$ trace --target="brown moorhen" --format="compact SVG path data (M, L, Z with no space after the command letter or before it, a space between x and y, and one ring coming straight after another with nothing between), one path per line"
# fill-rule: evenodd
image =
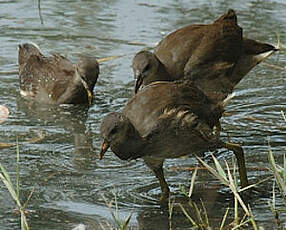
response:
M37 45L30 43L27 43L19 45L19 52L18 56L20 85L20 94L27 99L32 99L38 102L48 104L76 104L87 103L91 104L93 94L93 90L98 78L99 70L99 66L97 60L92 57L81 59L76 65L74 64L66 58L58 54L48 57L44 56Z
M159 43L153 54L147 51L142 51L135 55L132 65L136 80L135 93L137 92L141 84L146 85L152 82L160 80L175 80L185 78L194 81L196 86L203 90L208 96L214 100L223 100L233 89L246 74L255 66L277 50L274 46L249 39L243 38L242 29L237 24L237 16L233 10L229 10L228 12L220 17L211 24L201 25L190 25L182 28L170 34Z
M169 188L165 180L162 167L165 158L175 158L189 154L201 154L207 151L223 147L233 150L238 160L241 185L244 187L248 185L243 149L239 145L222 142L212 131L213 127L219 120L223 112L223 103L214 103L207 98L191 81L185 80L186 81L166 82L155 82L145 87L136 94L127 104L121 113L117 112L112 112L105 117L101 125L101 135L104 139L100 154L100 160L109 147L121 160L129 160L138 158L142 158L158 179L161 187L162 192L161 201L165 201L169 196Z

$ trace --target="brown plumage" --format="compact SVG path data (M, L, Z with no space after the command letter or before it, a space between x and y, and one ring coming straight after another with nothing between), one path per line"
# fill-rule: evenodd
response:
M28 99L32 99L38 102L50 104L70 104L91 103L94 87L97 81L99 70L98 64L95 58L86 58L82 59L75 65L66 58L58 54L49 57L45 57L37 46L30 43L19 45L19 53L18 58L19 66L20 92L22 96Z
M133 70L138 81L136 85L135 91L137 91L141 84L145 85L158 80L164 80L171 81L185 78L191 80L208 96L214 100L222 101L233 89L246 74L255 66L277 50L274 46L249 39L243 37L242 28L237 25L237 17L233 9L229 11L210 24L202 25L190 25L177 30L165 37L158 45L155 49L154 54L147 51L142 51L134 57L133 64ZM154 71L146 71L142 63L146 63L147 69ZM160 63L160 68L152 68L152 66L158 66L158 60Z
M213 126L217 123L223 112L222 104L214 103L207 98L202 91L197 88L191 81L180 81L176 82L157 82L149 85L142 90L129 101L121 113L111 113L105 117L101 125L101 134L104 139L101 154L101 159L109 146L114 153L122 160L129 160L139 158L143 158L145 162L159 180L162 191L162 200L165 200L169 195L169 189L164 177L162 166L165 158L174 158L189 154L201 154L207 151L223 147L229 148L230 145L221 141L212 131ZM247 186L247 179L243 152L240 146L236 145L235 147L230 149L234 150L238 158L242 185Z

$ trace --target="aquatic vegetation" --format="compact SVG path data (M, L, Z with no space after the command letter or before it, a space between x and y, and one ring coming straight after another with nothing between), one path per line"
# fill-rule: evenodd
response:
M133 213L132 212L123 220L120 218L117 197L116 193L114 191L113 196L114 194L114 200L112 200L108 202L104 196L103 197L109 209L113 219L113 221L116 227L116 229L121 230L126 230L130 228L127 228L130 221ZM113 224L110 224L110 229L113 229L111 225ZM113 206L115 206L115 211L113 210Z
M227 229L237 229L251 222L253 229L258 229L255 219L252 213L249 205L245 204L240 194L240 192L244 191L255 186L256 185L250 185L242 189L238 188L237 179L235 175L237 170L234 161L233 164L233 169L232 172L227 162L225 160L225 164L227 168L227 172L224 171L223 168L215 156L211 155L215 163L215 167L216 168L212 167L200 158L198 156L197 158L204 167L206 167L209 172L223 184L229 187L233 195L234 199L234 220L227 227ZM190 200L188 203L191 208L194 212L195 218L192 218L191 216L181 204L179 204L183 212L194 228L199 229L212 229L205 206L201 199L201 208L194 202ZM219 230L225 229L225 225L229 212L229 208L227 208L225 213L222 219ZM195 172L191 180L191 184L189 194L183 191L184 194L190 198L193 190L196 172ZM244 212L244 216L241 218L239 218L239 207L241 207Z
M19 145L17 145L17 152L16 150L17 156L17 160L16 179L16 189L13 184L9 175L0 162L0 167L1 171L0 174L0 178L3 183L9 192L11 196L14 200L17 206L17 211L21 212L20 213L21 219L21 230L28 230L30 229L27 221L25 208L29 201L33 193L33 190L32 190L25 203L21 203L20 198L20 156Z

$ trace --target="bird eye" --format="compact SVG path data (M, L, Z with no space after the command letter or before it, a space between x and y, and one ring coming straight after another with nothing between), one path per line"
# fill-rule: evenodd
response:
M112 135L116 133L118 128L115 126L110 132L111 136Z

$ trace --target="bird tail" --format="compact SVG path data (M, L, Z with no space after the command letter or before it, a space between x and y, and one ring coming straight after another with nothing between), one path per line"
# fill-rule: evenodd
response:
M228 103L235 97L236 93L234 92L230 94L221 102L221 105L224 109Z

